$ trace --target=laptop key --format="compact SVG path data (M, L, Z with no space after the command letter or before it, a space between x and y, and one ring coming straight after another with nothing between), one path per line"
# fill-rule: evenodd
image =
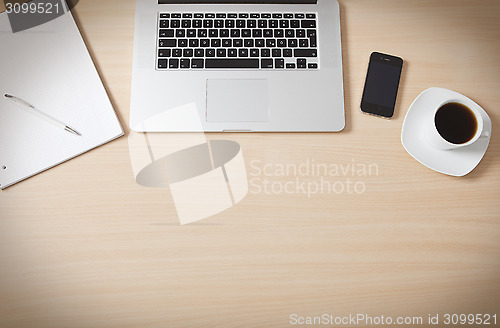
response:
M314 20L302 20L301 23L301 27L304 28L316 28L316 21Z
M255 39L256 38L262 37L262 30L260 29L253 29L252 31L252 35Z
M204 49L195 49L195 53L194 51L195 57L204 57Z
M316 30L312 29L308 29L310 30L307 30L307 36L310 37L315 37L316 35Z
M169 21L167 20L160 20L160 28L169 28Z
M217 49L217 57L226 57L227 55L227 50L223 48L221 49Z
M207 29L199 29L198 32L198 37L207 37L208 33Z
M183 29L177 29L176 32L176 37L180 38L185 37L186 33L187 32Z
M172 16L170 17L175 18L180 18L183 16L179 13L174 13L170 15Z
M289 28L289 21L287 20L280 20L280 28Z
M283 49L283 57L292 57L292 49Z
M222 68L220 69L229 68L242 69L255 68L259 68L259 59L254 59L248 58L250 59L205 59L205 66L207 69L214 68Z
M302 67L302 69L307 67L306 64L306 59L297 59L297 68L301 69Z
M173 49L172 52L172 57L182 57L182 49Z
M274 39L267 39L266 42L266 47L271 48L277 47L276 46L276 40Z
M175 31L176 30L170 29L160 29L159 33L159 37L161 38L164 37L174 37Z
M231 37L235 38L239 38L241 35L241 33L239 29L232 29L231 32Z
M171 20L170 25L171 28L180 28L181 26L181 21L179 20Z
M295 69L296 67L297 66L293 63L287 63L286 66L287 69Z
M284 68L285 64L284 59L275 59L275 68Z
M160 39L159 42L159 47L176 47L177 43L177 40L175 39Z
M310 37L309 42L310 47L317 47L317 38L315 35L314 37Z
M170 57L171 55L171 49L160 49L158 52L158 57Z
M163 69L168 67L167 63L167 59L159 59L158 62L158 67L159 69Z
M239 57L248 57L249 53L248 49L239 49Z
M190 59L181 59L180 62L180 68L182 68L186 69L190 68Z
M297 57L317 57L317 50L315 49L295 49L294 52L294 56Z
M183 52L183 57L193 57L194 51L193 49L184 49Z
M204 68L204 60L202 59L192 59L191 62L191 68L194 68L199 69Z
M318 68L318 64L316 63L309 63L308 66L309 69L316 69Z
M228 52L228 57L237 57L238 52L237 49L229 49Z
M206 48L205 55L207 57L215 57L216 53L215 49L211 48L207 49Z
M179 67L179 59L170 59L168 64L169 66L169 68L176 69Z
M221 40L219 39L211 39L211 47L217 48L221 47Z
M237 21L236 19L236 27L239 28L245 28L246 26L245 20L238 19Z

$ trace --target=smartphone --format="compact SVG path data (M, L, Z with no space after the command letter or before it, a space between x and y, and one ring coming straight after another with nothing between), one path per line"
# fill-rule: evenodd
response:
M361 104L361 110L365 113L387 118L393 117L396 100L403 64L402 58L377 52L373 52L370 57L369 65L366 78Z

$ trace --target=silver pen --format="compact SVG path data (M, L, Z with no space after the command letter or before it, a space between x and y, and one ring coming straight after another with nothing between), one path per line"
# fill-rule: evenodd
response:
M5 94L4 96L11 101L19 105L24 109L30 113L40 118L41 119L54 125L57 127L76 135L81 136L81 134L75 130L65 124L50 116L38 110L33 106L25 101L9 94Z

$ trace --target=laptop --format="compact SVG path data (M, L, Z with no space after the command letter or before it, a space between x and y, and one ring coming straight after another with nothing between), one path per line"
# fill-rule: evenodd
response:
M332 132L341 131L345 124L339 3L334 0L138 0L136 5L130 123L131 130L139 132Z

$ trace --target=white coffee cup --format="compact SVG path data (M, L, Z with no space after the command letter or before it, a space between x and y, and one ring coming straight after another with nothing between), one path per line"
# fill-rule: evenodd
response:
M490 132L484 130L484 122L481 114L475 103L470 104L459 99L451 99L441 103L432 113L426 123L427 129L426 127L425 135L428 142L435 148L446 150L455 149L468 146L474 143L481 138L489 138ZM439 110L445 105L451 103L456 103L461 104L468 108L473 113L477 123L477 127L475 135L467 142L458 144L452 143L446 140L439 132L436 126L436 116Z

